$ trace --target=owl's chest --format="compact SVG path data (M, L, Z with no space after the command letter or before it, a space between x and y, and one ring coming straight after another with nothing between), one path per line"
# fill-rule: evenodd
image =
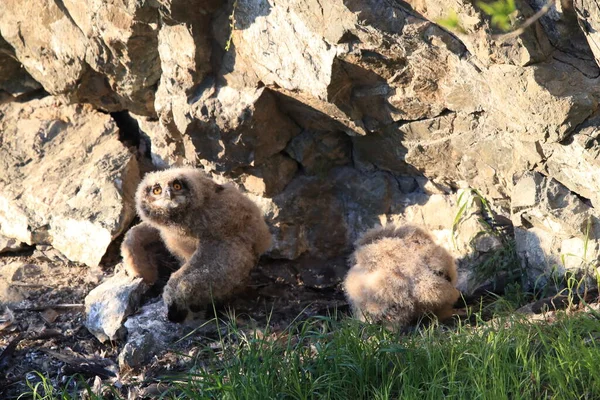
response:
M197 249L199 244L199 240L194 238L178 235L167 232L161 236L163 236L163 240L168 249L172 253L182 261L184 262L188 261Z

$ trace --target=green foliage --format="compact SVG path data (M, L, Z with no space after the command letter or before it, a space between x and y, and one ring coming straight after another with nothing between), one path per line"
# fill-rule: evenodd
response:
M451 236L454 247L457 248L456 239L458 232L458 228L460 223L463 219L468 208L472 206L474 200L469 201L463 199L466 192L467 191L463 191L459 196L457 200L457 204L458 208L457 212L455 215L451 229Z
M497 0L489 3L481 2L483 1L477 2L477 6L486 14L490 16L492 25L495 26L504 31L508 31L511 27L511 15L516 11L515 2L514 0Z
M60 399L63 400L68 400L80 398L82 393L85 393L87 399L92 400L99 400L103 398L93 393L90 387L80 375L71 376L60 388L55 388L50 379L46 376L37 371L33 371L34 379L27 378L26 384L30 390L21 394L17 399L50 400Z
M474 272L476 280L483 280L496 277L501 273L507 273L509 279L514 279L521 278L522 273L520 263L516 251L514 239L496 228L494 218L494 213L487 199L477 189L472 189L461 193L457 200L457 205L458 209L453 221L451 232L453 244L456 248L456 237L461 223L464 219L467 212L474 206L476 202L481 205L482 215L478 219L482 229L475 237L486 234L497 237L504 245L486 256L484 260L479 264Z
M230 33L227 42L225 46L225 51L229 51L231 44L234 30L235 30L236 19L235 18L235 13L237 8L238 0L234 0L232 7L232 11L229 17L230 25Z
M513 27L512 21L517 11L515 3L515 0L496 0L490 2L480 1L476 1L476 7L480 9L483 13L490 17L491 25L505 32L509 30ZM435 21L438 24L451 31L463 33L467 33L462 24L460 19L455 10L450 10L446 16Z
M476 189L471 188L471 189L463 191L458 197L457 202L458 209L455 215L451 229L451 233L453 245L457 248L456 237L458 233L458 229L461 223L464 219L467 212L474 207L476 203L480 203L483 214L488 218L479 218L479 222L481 223L483 229L481 233L489 233L495 235L499 235L499 232L496 232L493 226L490 222L493 218L494 214L489 203L485 197Z
M441 18L435 21L439 25L449 30L462 33L466 33L465 29L461 26L460 20L455 10L451 10L445 18Z
M52 384L48 378L42 374L36 371L35 374L40 380L34 383L27 379L27 385L31 392L26 392L20 395L18 399L25 398L32 398L35 400L39 400L54 399L55 394L56 391Z

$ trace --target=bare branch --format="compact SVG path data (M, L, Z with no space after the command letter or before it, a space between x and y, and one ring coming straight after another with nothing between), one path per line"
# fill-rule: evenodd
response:
M512 39L520 35L530 26L550 11L551 7L555 5L555 0L549 0L542 8L529 18L518 28L513 31L504 34L492 35L492 39L502 42Z

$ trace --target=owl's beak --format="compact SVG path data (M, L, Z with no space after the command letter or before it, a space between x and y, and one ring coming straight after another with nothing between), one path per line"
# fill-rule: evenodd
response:
M165 191L165 195L168 199L172 200L174 198L174 194L172 192L170 188L167 188Z

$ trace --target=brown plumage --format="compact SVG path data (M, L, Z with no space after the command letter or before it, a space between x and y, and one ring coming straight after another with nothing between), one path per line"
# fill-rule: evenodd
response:
M410 225L401 226L389 225L368 230L355 244L356 250L351 257L351 267L344 281L344 287L355 316L361 320L380 321L388 325L399 326L407 325L428 313L433 313L441 320L452 316L452 307L459 297L459 291L455 288L457 273L454 258L443 248L435 244L430 235L419 227Z
M215 299L221 299L229 295L242 285L261 254L267 250L271 242L271 236L262 214L256 205L233 186L216 184L200 170L193 168L174 168L147 174L140 184L136 193L136 205L138 213L143 222L128 231L123 242L121 250L126 268L131 275L143 277L150 285L158 279L161 261L152 259L152 252L146 251L158 241L162 241L170 252L180 260L181 267L170 276L163 292L163 298L167 306L169 320L182 321L187 316L188 310L198 311Z

